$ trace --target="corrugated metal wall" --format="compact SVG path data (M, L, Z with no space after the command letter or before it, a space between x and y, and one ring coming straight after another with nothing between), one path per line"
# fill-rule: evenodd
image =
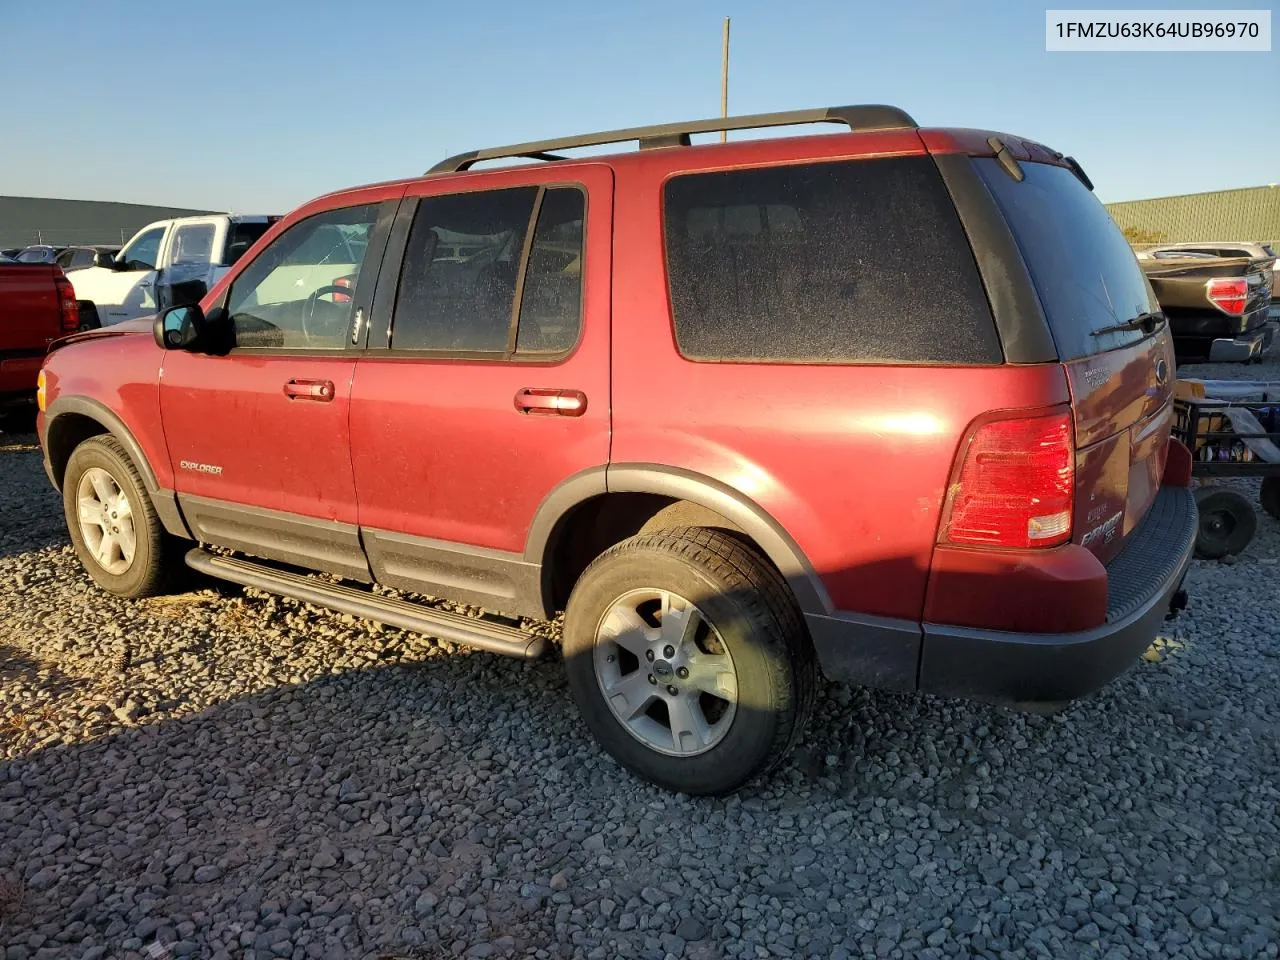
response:
M1213 240L1280 242L1280 185L1273 185L1107 204L1107 209L1132 243L1143 244Z
M40 243L62 246L82 244L107 244L119 246L141 227L153 221L182 216L198 215L210 211L123 203L0 196L0 249Z

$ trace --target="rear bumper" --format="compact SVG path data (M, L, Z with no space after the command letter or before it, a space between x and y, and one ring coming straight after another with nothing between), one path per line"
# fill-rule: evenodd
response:
M1246 361L1258 358L1269 348L1274 336L1274 327L1268 323L1233 338L1220 338L1212 340L1209 347L1209 358L1210 362L1229 361Z
M1126 670L1151 643L1181 587L1192 554L1197 528L1195 500L1186 487L1163 487L1142 523L1132 532L1120 554L1108 564L1108 610L1106 623L1093 629L1070 633L1010 633L925 623L918 688L926 692L1007 702L1056 702L1070 700L1095 691Z
M1004 631L873 617L838 611L827 615L806 614L806 621L823 673L828 679L904 691L915 690L949 696L1010 703L1063 702L1089 694L1124 672L1151 643L1180 591L1192 554L1198 523L1194 497L1186 486L1163 486L1144 520L1129 536L1122 551L1106 566L1106 619L1102 625L1084 630L1054 633ZM1079 590L1066 583L1064 593L1078 598Z

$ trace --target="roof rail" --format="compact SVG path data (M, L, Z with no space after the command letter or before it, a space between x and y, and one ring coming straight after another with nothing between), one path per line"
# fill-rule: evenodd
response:
M430 168L426 174L450 173L468 170L475 162L503 158L527 158L547 160L567 159L550 152L557 150L638 140L640 149L690 145L690 134L818 123L838 123L847 125L851 130L880 129L910 129L918 126L913 118L899 108L886 105L850 105L824 108L748 115L628 128L549 140L476 150L452 156Z

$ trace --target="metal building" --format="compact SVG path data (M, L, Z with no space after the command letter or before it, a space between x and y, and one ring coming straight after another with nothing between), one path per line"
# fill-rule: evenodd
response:
M0 249L40 243L62 246L84 244L121 245L140 228L153 221L175 217L204 214L211 211L125 203L0 196Z
M1107 210L1134 245L1215 240L1220 241L1241 241L1280 242L1280 183L1262 186L1106 204Z

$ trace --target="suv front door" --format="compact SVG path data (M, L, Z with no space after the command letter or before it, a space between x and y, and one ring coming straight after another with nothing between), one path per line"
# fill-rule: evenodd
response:
M613 178L607 165L584 164L568 167L519 169L485 178L494 188L458 193L457 181L430 179L411 185L401 206L378 285L368 350L357 363L351 406L352 451L362 537L377 581L417 592L448 596L504 612L541 614L540 557L525 557L526 542L539 507L557 486L575 475L602 488L610 441L609 367Z
M179 502L196 538L255 555L357 578L369 577L356 526L356 500L350 460L348 418L354 356L351 346L351 324L366 314L396 201L388 199L318 213L293 222L241 270L209 310L209 326L225 340L223 354L167 351L161 381L161 410Z

